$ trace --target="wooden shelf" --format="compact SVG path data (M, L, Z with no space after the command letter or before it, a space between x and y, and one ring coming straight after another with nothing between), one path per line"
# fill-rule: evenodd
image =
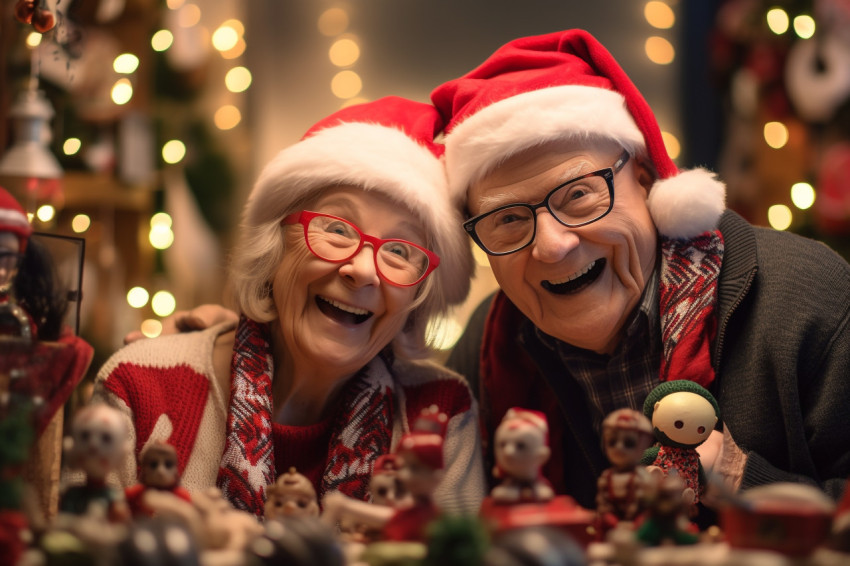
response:
M121 183L112 176L105 174L97 174L75 171L67 171L64 176L62 182L65 198L64 208L79 209L109 206L115 209L130 211L147 212L151 211L153 200L153 189L148 186L129 186Z

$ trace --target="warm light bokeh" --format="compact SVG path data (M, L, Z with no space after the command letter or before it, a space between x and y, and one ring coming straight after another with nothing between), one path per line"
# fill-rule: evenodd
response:
M652 36L647 39L645 45L645 51L647 56L652 62L660 65L664 65L672 63L675 57L675 49L669 41L659 36Z

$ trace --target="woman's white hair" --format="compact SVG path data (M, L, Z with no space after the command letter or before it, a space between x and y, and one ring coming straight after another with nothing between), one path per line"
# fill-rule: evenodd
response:
M448 307L461 303L467 296L474 267L470 243L462 228L461 201L450 197L440 146L433 143L433 133L439 129L441 117L432 106L396 97L388 97L369 103L348 107L320 122L299 142L281 151L262 171L249 197L243 212L238 243L232 254L230 279L235 308L250 318L267 322L277 317L270 293L270 283L285 253L280 221L289 214L303 209L326 189L338 186L360 187L365 191L379 193L404 209L426 229L428 247L440 257L440 264L420 286L403 331L394 341L398 353L408 356L424 354L426 328L433 317L447 313Z

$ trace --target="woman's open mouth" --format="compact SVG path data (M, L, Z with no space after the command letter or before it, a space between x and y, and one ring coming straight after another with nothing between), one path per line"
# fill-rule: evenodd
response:
M546 290L555 294L565 295L579 292L594 282L601 274L606 264L606 258L599 258L586 266L582 269L565 279L556 281L545 280L541 282L541 286Z
M316 304L321 312L330 318L342 324L351 325L358 325L369 319L374 313L365 309L343 304L337 301L320 296L316 296Z

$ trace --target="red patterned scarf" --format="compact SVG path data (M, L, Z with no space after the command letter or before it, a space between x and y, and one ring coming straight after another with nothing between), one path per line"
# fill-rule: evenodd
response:
M710 357L710 347L717 333L717 286L724 249L723 238L719 231L705 233L688 240L661 239L661 264L659 288L659 302L663 350L659 378L663 381L679 379L687 379L706 387L713 381L715 376Z
M231 392L224 451L216 484L234 507L262 516L266 486L274 483L276 476L272 437L272 378L274 371L268 326L242 317L237 329L231 371ZM364 500L368 495L368 485L374 460L379 456L390 452L393 420L393 379L387 366L381 357L377 357L354 376L346 387L340 405L342 409L334 419L326 466L319 490L319 497L334 489Z

